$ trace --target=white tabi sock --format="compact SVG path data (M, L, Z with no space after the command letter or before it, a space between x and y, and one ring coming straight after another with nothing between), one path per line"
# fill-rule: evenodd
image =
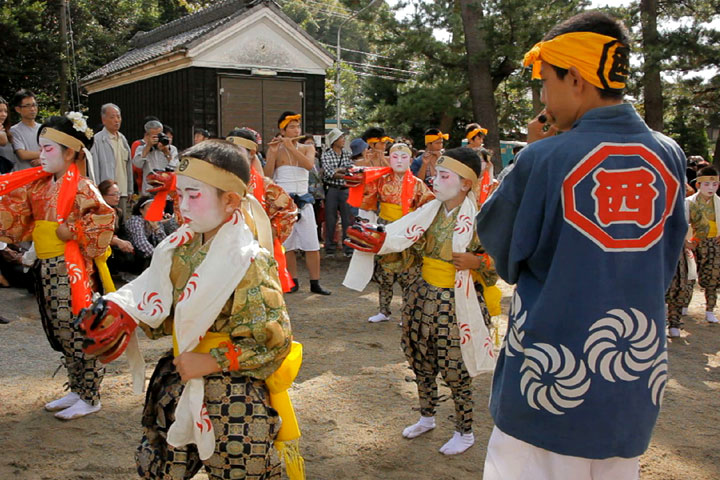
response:
M706 313L706 321L710 323L717 323L719 322L717 318L715 317L714 312L709 311L707 312Z
M70 407L56 413L55 412L55 417L63 420L69 420L95 413L101 409L101 404L91 405L81 399L78 399L75 404Z
M453 455L462 453L472 446L474 443L474 436L472 432L466 434L462 434L456 431L451 439L444 445L440 448L440 452L446 455Z
M373 323L377 323L386 321L390 320L388 319L390 318L383 313L381 312L377 314L368 318L368 322Z
M62 410L72 406L81 398L76 392L71 392L61 398L53 401L46 403L44 408L48 411L53 411Z
M435 416L429 417L421 416L419 421L415 424L405 428L402 433L403 437L410 439L415 438L435 428Z

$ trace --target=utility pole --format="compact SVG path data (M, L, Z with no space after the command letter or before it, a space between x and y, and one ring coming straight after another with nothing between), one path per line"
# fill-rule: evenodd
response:
M379 0L372 0L367 6L357 11L349 17L339 24L337 33L336 52L336 73L335 77L336 83L335 82L337 104L336 113L336 123L338 129L342 130L341 120L342 118L342 109L341 88L340 81L341 59L341 31L343 26L376 3Z
M67 2L70 0L58 0L59 8L60 40L59 38L60 48L59 47L60 60L60 77L59 82L60 108L62 113L69 111L68 100L68 64L67 47L68 43L67 20Z

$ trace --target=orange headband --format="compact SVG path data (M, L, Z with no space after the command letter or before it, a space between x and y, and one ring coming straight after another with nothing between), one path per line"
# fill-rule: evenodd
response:
M441 139L445 140L449 140L449 134L443 134L441 131L437 134L425 135L425 144L428 145L428 144Z
M291 121L296 120L299 122L302 117L300 113L295 115L291 115L286 117L279 123L279 127L280 129L284 129Z
M393 141L395 140L388 136L385 136L381 138L379 137L374 137L367 139L366 143L371 144L369 143L386 142L395 142Z
M525 54L523 66L532 66L532 78L540 79L540 68L543 61L560 68L567 69L574 66L578 69L583 79L600 89L611 90L622 90L625 86L629 71L629 48L621 43L615 38L591 32L571 32L556 37L550 40L535 44L531 50Z
M487 135L488 131L487 129L481 127L479 128L473 129L473 130L467 133L466 138L467 140L471 140L476 136L481 133L484 135Z

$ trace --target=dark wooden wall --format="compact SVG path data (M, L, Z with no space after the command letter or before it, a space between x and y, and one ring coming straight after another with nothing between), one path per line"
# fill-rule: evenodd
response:
M250 75L251 71L235 70L220 70L209 68L191 67L91 94L89 98L89 125L94 129L101 130L100 107L106 103L113 103L119 106L122 112L123 121L121 129L130 143L143 136L143 119L149 115L157 116L164 123L171 126L175 133L174 144L181 150L192 145L194 127L206 128L214 136L222 136L228 132L218 132L218 76L224 74L245 74ZM321 75L287 74L282 73L283 77L301 78L305 80L304 102L304 132L324 136L324 113L325 109L324 86L325 77Z

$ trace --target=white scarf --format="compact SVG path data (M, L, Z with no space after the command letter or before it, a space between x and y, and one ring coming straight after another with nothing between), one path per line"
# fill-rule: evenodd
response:
M461 339L461 349L463 360L470 375L475 376L482 372L493 370L495 365L493 342L484 321L472 278L469 270L462 270L455 273L455 313ZM432 200L416 210L385 226L386 238L378 255L403 251L419 240L431 225L443 204L440 200ZM465 252L473 237L476 212L476 202L473 195L469 194L463 201L458 214L452 240L453 252ZM373 254L355 251L343 283L346 287L360 291L364 289L372 276L373 262Z
M228 222L221 227L213 239L207 255L191 276L175 307L174 314L174 329L180 353L192 351L216 320L223 307L245 275L252 261L261 249L252 232L245 222L241 211L237 210ZM109 294L104 297L116 303L136 320L155 328L159 327L171 311L173 304L173 287L169 277L174 249L192 240L195 234L187 225L183 225L155 248L150 266L140 276L117 291ZM169 444L177 448L194 442L197 446L200 458L204 461L213 454L215 446L215 435L204 402L204 378L197 378L187 381L175 411L175 421L170 427L167 438ZM255 218L256 223L268 220Z

